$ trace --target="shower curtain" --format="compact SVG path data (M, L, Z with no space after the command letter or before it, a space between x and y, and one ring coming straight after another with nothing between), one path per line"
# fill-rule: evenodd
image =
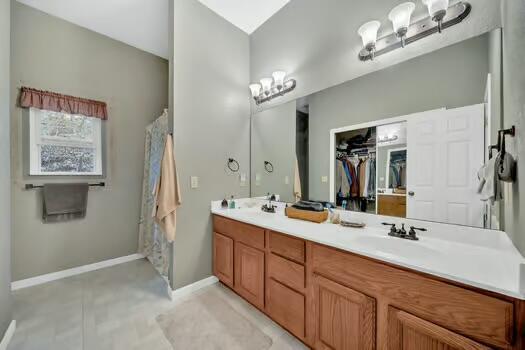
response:
M159 180L164 147L168 131L168 122L167 109L161 116L146 128L145 153L145 158L142 193L142 205L139 229L139 252L143 254L148 258L155 268L162 276L167 277L169 268L169 244L152 216L154 203L154 189L157 181Z

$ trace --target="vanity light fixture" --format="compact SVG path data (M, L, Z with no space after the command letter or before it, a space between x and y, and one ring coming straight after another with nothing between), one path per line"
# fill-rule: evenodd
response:
M272 74L272 75L275 87L280 91L282 90L284 86L284 82L286 77L286 72L282 71L277 71L273 73Z
M398 136L396 135L386 135L388 136L381 137L378 139L378 143L387 143L392 142L398 140Z
M252 96L259 96L261 94L262 88L261 84L257 83L253 83L255 84L250 84L249 87L251 91Z
M427 6L429 14L434 22L437 22L439 34L442 32L442 26L443 20L447 13L447 10L449 6L449 0L422 0L423 4Z
M402 3L391 10L388 17L392 23L394 31L393 33L377 38L377 30L379 29L380 23L376 21L367 22L359 28L358 33L361 37L363 41L363 47L358 56L361 61L373 60L374 58L410 44L433 34L440 33L445 29L460 23L469 16L472 9L471 4L465 1L460 1L449 6L449 0L421 0L428 10L429 16L410 24L413 11L415 10L415 4L411 2Z
M271 93L272 88L273 80L272 78L264 78L260 80L260 82L262 87L262 91L265 96L269 96Z
M251 94L255 101L257 105L262 103L267 102L277 97L282 96L287 93L295 89L296 85L296 81L293 79L287 79L287 74L283 71L276 71L272 73L272 78L265 78L261 79L259 83L250 84L249 86Z
M401 41L401 46L404 47L405 45L405 38L408 31L408 27L410 26L410 20L413 12L415 8L415 4L412 2L406 2L397 6L390 11L388 18L392 23L394 32Z
M378 21L369 21L361 26L358 30L358 34L361 36L363 44L364 49L368 52L372 59L374 58L374 54L376 49L376 43L379 29L382 24Z

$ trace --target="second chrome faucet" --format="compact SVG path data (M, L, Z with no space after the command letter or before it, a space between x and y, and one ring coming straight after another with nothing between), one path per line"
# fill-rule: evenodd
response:
M405 225L403 222L401 229L396 229L396 224L388 223L381 223L384 225L392 226L388 234L389 236L416 241L419 240L416 231L423 231L421 232L428 231L424 228L420 228L412 226L410 226L410 229L408 233L405 229Z

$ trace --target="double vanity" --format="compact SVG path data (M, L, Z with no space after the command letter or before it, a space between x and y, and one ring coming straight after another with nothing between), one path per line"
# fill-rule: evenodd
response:
M350 228L327 223L319 224L286 218L281 207L274 213L264 213L259 208L223 209L216 203L212 205L213 221L213 271L219 280L310 347L322 349L525 349L525 291L519 280L523 259L503 232L431 223L425 223L429 231L418 233L420 239L416 241L388 236L389 228L381 225L382 217L364 214L360 219L368 222L365 229Z

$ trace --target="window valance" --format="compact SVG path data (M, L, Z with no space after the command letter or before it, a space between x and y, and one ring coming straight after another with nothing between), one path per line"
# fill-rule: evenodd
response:
M66 95L24 87L21 88L20 102L20 106L24 108L30 108L30 107L58 112L65 112L71 114L78 114L86 116L99 118L106 121L108 119L106 103L94 100L87 99Z

